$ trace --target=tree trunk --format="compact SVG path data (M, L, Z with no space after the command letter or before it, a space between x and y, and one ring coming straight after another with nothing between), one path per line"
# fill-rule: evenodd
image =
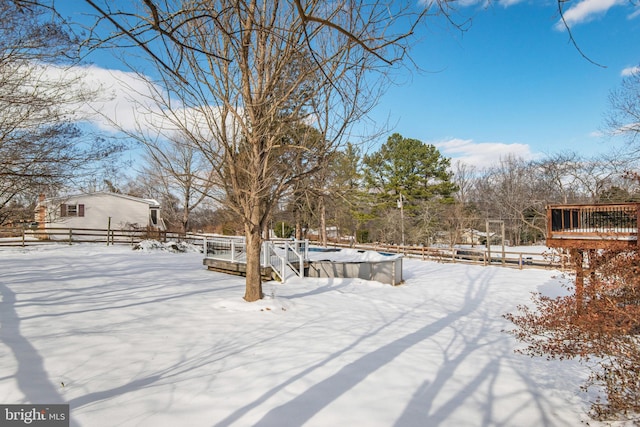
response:
M261 231L259 226L249 227L245 234L246 240L246 286L244 299L248 302L253 302L262 298L262 280L260 272L261 272L261 248L262 244Z
M254 199L251 204L251 213L245 225L246 253L246 286L244 299L248 302L253 302L259 300L263 297L262 288L261 265L262 233L261 220L263 213L263 204L259 199Z
M296 240L300 240L302 239L303 231L301 213L298 209L294 212L295 222L295 233L294 235Z
M326 207L324 201L324 195L320 194L318 201L320 213L320 232L321 244L323 247L327 247L327 242L326 219Z
M189 211L188 207L185 207L183 210L182 221L182 232L186 233L188 231L189 223Z

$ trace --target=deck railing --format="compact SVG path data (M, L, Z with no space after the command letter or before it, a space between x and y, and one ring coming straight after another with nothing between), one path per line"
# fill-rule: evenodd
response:
M547 221L548 241L555 239L634 240L638 240L638 217L640 213L640 203L624 203L620 204L584 205L555 205L547 207Z
M301 278L304 274L304 264L308 257L308 240L268 240L263 242L261 253L261 267L270 267L277 274L281 281L285 281L286 277L286 269L288 265ZM246 244L244 238L240 237L230 237L216 236L214 237L205 237L204 243L205 253L205 258L242 263L246 263Z
M246 262L246 244L243 238L216 238L218 237L213 238L205 237L204 242L204 248L205 258L219 259L228 260L232 262Z

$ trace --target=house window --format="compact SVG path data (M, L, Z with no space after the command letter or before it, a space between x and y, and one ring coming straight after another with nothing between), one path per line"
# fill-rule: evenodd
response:
M84 204L61 204L61 217L84 217Z
M70 204L65 206L67 206L67 216L77 216L77 205L72 205Z

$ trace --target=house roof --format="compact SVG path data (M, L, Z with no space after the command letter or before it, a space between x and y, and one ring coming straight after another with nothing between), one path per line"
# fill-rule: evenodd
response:
M486 231L482 231L469 228L471 229L467 229L464 231L473 235L482 236L487 236L487 232ZM493 236L497 234L494 232L489 232L489 236Z
M154 199L150 199L140 198L128 195L116 193L106 192L91 192L89 193L83 193L71 194L64 196L54 197L45 199L41 202L39 204L43 202L56 202L61 201L67 199L72 199L81 197L104 196L108 196L125 199L142 203L144 203L152 207L158 207L160 206L159 202Z

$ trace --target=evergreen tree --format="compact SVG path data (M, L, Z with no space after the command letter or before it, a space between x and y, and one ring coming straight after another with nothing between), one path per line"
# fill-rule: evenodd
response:
M409 211L416 206L414 202L438 199L445 201L450 201L457 188L452 181L452 173L448 170L450 166L450 159L443 157L435 146L424 143L416 139L406 138L396 132L389 137L386 143L382 145L379 151L364 157L364 173L366 186L372 192L377 193L380 207L387 208L394 207L401 194L408 203L406 207Z
M418 214L427 202L436 204L453 202L453 194L459 189L452 180L453 174L449 171L450 159L443 157L437 148L430 144L426 144L416 139L406 138L396 132L389 137L386 143L382 145L379 151L364 157L363 162L365 187L369 196L373 198L372 212L377 218L377 232L373 233L375 240L388 241L405 241L405 237L399 237L397 224L400 220L403 227L411 237L409 241L413 243L419 243L421 233L417 231L424 228L423 219ZM396 212L398 207L402 208L401 213Z

